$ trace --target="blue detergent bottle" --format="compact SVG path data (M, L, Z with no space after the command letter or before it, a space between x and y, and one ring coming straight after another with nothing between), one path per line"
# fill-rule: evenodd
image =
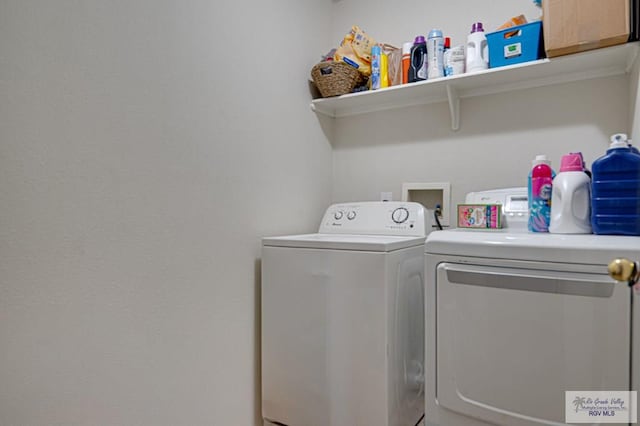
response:
M592 169L592 213L591 220L594 233L598 234L621 235L640 235L640 156L629 147L627 135L623 134L616 134L611 137L611 144L605 155L593 162Z

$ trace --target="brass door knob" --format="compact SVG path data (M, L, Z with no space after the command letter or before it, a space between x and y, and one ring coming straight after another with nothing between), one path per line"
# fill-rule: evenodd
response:
M640 277L640 272L637 263L624 258L619 258L610 262L608 266L608 272L611 277L618 281L625 282L629 283L631 285L636 283Z

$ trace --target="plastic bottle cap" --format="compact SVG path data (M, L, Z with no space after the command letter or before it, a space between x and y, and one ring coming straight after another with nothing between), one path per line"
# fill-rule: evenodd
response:
M473 24L472 25L471 33L480 32L484 32L483 25L481 22L477 22Z
M533 160L532 161L532 166L535 166L541 164L551 165L551 161L547 159L546 155L542 154L543 155L536 155L535 159Z
M402 54L409 54L411 53L411 49L414 43L412 42L404 42L402 46Z
M451 45L450 37L445 37L444 42L444 47L445 49L449 49Z
M428 37L429 39L434 38L441 38L443 37L443 33L441 30L435 29L433 29L429 32Z
M577 171L584 172L584 163L582 155L579 151L578 153L573 153L567 154L562 156L561 163L560 172L564 172Z
M421 36L417 36L414 41L414 45L419 44L426 44L426 40L425 40L424 36L420 35Z
M615 134L611 136L610 141L611 139L610 149L619 148L628 148L629 144L627 135L623 133L618 133L620 134Z

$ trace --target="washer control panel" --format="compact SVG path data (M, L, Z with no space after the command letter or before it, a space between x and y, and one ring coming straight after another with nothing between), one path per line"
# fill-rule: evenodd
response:
M318 233L332 233L376 235L425 236L431 229L430 214L421 204L413 202L362 202L358 203L344 203L331 205L324 214Z

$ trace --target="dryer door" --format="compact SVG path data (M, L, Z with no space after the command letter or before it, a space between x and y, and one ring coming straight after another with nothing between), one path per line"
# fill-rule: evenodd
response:
M627 286L618 284L606 275L446 263L440 263L437 269L437 401L442 407L478 419L503 425L565 424L565 390L630 390L630 292Z

